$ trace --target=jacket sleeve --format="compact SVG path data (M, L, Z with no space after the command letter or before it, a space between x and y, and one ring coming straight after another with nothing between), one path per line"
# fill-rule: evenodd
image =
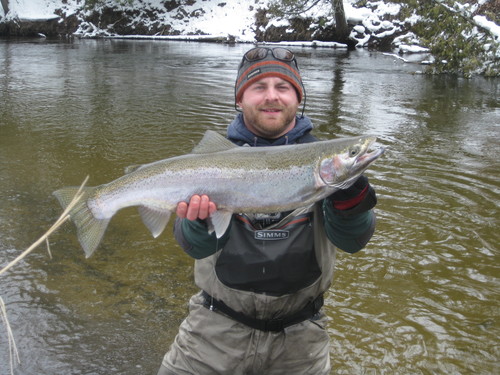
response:
M323 205L323 211L325 215L325 230L330 241L339 248L347 252L352 253L359 251L366 245L374 233L375 225L375 215L373 208L377 203L377 197L375 191L371 186L366 176L361 175L349 188L337 191L324 200Z
M325 214L325 229L328 239L337 247L345 252L354 253L362 249L369 241L374 233L376 220L375 214L373 210L369 210L352 216L346 216L340 215L334 211L333 207L330 201L326 199L323 204L323 210Z
M205 221L199 220L192 221L185 219L176 218L174 225L174 236L180 245L186 253L196 259L201 259L210 256L222 248L226 243L229 237L231 225L223 236L217 240L215 233L209 234L207 225Z

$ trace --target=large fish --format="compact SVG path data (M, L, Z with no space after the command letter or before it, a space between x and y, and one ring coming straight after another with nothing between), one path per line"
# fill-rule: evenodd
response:
M110 220L117 211L125 207L138 206L142 220L155 237L160 235L179 202L188 201L193 194L207 194L217 207L217 211L208 218L209 231L221 237L228 227L232 213L268 213L284 211L307 206L326 197L337 190L349 187L364 170L384 152L383 148L368 152L376 137L367 136L330 140L304 144L269 147L239 147L214 131L207 131L203 138L190 154L174 157L133 168L125 175L109 183L94 187L84 188L83 196L69 213L77 228L78 238L88 258L98 246ZM63 207L67 207L79 188L68 187L53 192Z

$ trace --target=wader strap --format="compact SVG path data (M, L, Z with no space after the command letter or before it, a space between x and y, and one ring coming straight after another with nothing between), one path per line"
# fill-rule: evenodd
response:
M318 313L324 302L323 295L318 296L316 299L308 303L303 309L292 315L284 318L264 320L250 317L234 310L221 301L213 298L203 290L201 295L204 297L204 301L203 305L208 309L214 311L219 311L233 319L252 328L264 331L279 332L288 327L302 322L311 318Z

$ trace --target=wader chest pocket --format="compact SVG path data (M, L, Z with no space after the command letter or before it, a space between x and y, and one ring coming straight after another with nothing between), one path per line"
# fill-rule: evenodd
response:
M222 283L232 288L277 296L295 292L312 284L320 276L321 272L316 259L313 242L312 215L308 214L278 229L264 230L256 230L246 221L234 220L231 237L219 256L216 265L216 273Z

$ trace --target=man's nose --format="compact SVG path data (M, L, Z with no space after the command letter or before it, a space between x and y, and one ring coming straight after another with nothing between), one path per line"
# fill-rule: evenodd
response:
M266 100L270 101L274 101L278 99L279 95L279 93L277 89L273 87L269 87L266 91Z

